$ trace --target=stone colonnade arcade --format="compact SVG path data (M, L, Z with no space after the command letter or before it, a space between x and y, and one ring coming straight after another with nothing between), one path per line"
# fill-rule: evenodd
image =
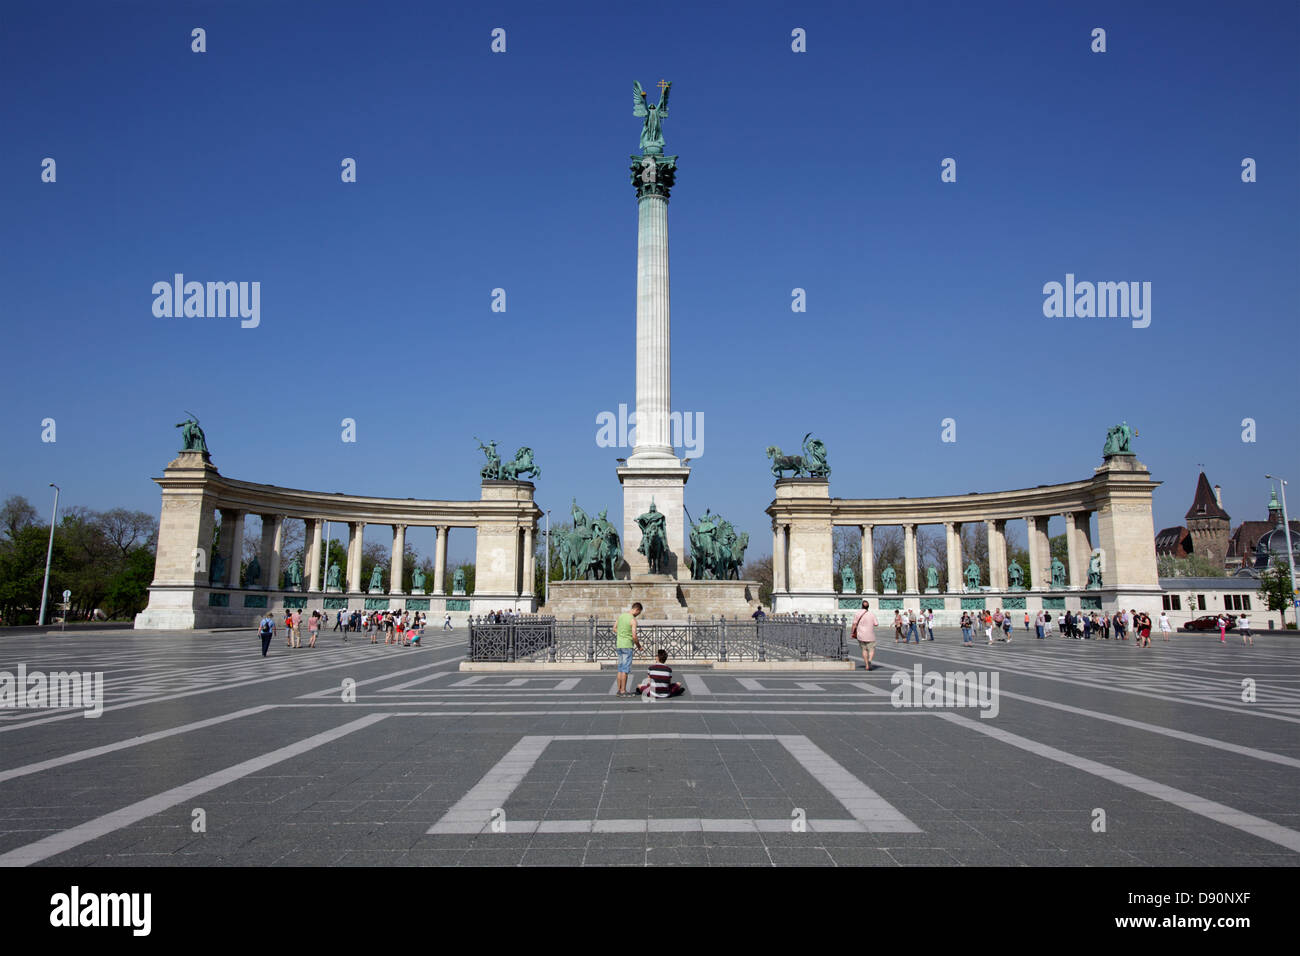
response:
M1131 456L1109 456L1091 479L1030 489L925 498L831 499L826 478L788 478L775 481L776 498L767 510L773 529L773 603L775 612L834 612L858 607L865 596L875 610L932 609L943 626L956 625L962 610L1113 610L1120 607L1159 611L1159 586L1153 542L1152 493L1160 483L1151 480L1148 469ZM832 531L835 526L858 527L862 536L861 594L839 596L833 589ZM872 534L877 526L901 526L904 530L904 568L895 593L876 593ZM916 563L916 528L921 525L944 525L946 539L947 593L926 587ZM989 578L976 589L967 588L960 538L962 524L982 522L988 530ZM1007 520L1026 520L1030 566L1020 587L1009 581L1006 535ZM1068 554L1066 582L1053 586L1047 525L1052 515L1064 515ZM1089 563L1095 553L1101 564L1101 585L1089 587ZM1090 541L1091 516L1097 515L1098 543Z
M365 497L298 490L222 477L203 451L183 451L155 481L163 488L156 565L148 607L135 618L136 629L176 629L251 625L263 611L298 608L309 611L423 609L435 623L448 611L456 618L497 609L534 611L534 543L541 511L534 502L532 482L484 480L479 501L445 501ZM453 527L476 529L475 589L472 595L444 594L448 534ZM405 533L412 526L436 527L435 573L423 590L403 593ZM371 591L361 577L362 537L366 526L376 524L392 528L392 550L383 590ZM281 587L283 526L285 519L303 519L306 526L306 566L298 587ZM347 578L334 587L322 579L322 528L326 521L348 525ZM240 561L245 517L250 514L261 515L260 580L240 588ZM218 509L223 514L220 546L220 580L212 580L211 563L219 558L208 553Z

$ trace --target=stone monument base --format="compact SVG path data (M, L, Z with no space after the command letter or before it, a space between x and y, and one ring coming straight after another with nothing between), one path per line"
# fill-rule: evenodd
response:
M675 580L666 575L645 575L634 580L553 582L550 586L550 600L538 613L562 619L594 617L599 620L613 620L637 601L644 607L639 622L684 622L689 618L725 617L729 619L749 617L758 607L759 584L755 581L717 581Z

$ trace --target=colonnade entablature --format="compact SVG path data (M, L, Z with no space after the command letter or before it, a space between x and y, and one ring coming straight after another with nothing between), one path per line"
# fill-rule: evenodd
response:
M483 480L479 500L464 501L374 497L311 491L243 481L221 475L204 451L183 451L156 480L163 492L155 573L148 608L137 617L136 628L177 628L215 626L245 620L254 608L295 607L326 611L404 607L428 611L478 613L498 609L533 611L534 543L542 511L534 502L534 484L523 480ZM457 527L476 531L474 594L445 593L448 536ZM434 567L429 589L417 584L409 594L403 590L406 531L415 526L436 528ZM386 569L381 565L368 582L361 579L363 534L368 525L383 525L391 530L391 553ZM324 567L323 529L327 523L347 526L346 580L337 566ZM306 540L305 561L286 565L283 549L285 520L303 520ZM256 557L240 575L245 520L250 514L261 518L261 540ZM208 554L219 512L222 531L216 553Z
M1152 493L1159 484L1151 479L1148 469L1129 454L1107 458L1090 479L1014 490L916 498L865 499L831 498L828 478L778 478L775 498L767 510L773 529L773 604L776 611L828 611L856 606L861 597L876 594L873 536L876 527L902 527L904 537L903 578L895 583L892 568L880 592L882 608L906 608L905 599L914 596L913 607L958 612L993 602L1028 610L1060 607L1097 608L1159 591L1153 543ZM861 594L836 595L833 585L833 528L857 527L862 535ZM941 592L932 576L923 582L917 564L917 529L930 524L945 527L947 587ZM988 535L988 581L972 580L962 552L961 526L976 523L984 525ZM1008 567L1006 522L1025 520L1030 568ZM1048 520L1063 516L1068 559L1054 569L1048 536ZM1095 515L1097 542L1091 535Z

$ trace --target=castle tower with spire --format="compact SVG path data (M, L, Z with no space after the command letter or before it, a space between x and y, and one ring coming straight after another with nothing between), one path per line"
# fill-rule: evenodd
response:
M1220 490L1211 487L1205 474L1200 472L1193 502L1186 515L1185 520L1193 542L1192 553L1203 556L1218 568L1224 566L1231 529L1231 518L1222 506Z

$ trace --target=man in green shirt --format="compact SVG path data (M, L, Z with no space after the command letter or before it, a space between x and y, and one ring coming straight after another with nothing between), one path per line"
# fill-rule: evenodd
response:
M634 649L641 649L638 637L636 619L643 610L641 603L637 602L631 605L631 610L620 615L616 622L616 650L618 659L617 696L627 696L632 693L626 688L632 663Z

